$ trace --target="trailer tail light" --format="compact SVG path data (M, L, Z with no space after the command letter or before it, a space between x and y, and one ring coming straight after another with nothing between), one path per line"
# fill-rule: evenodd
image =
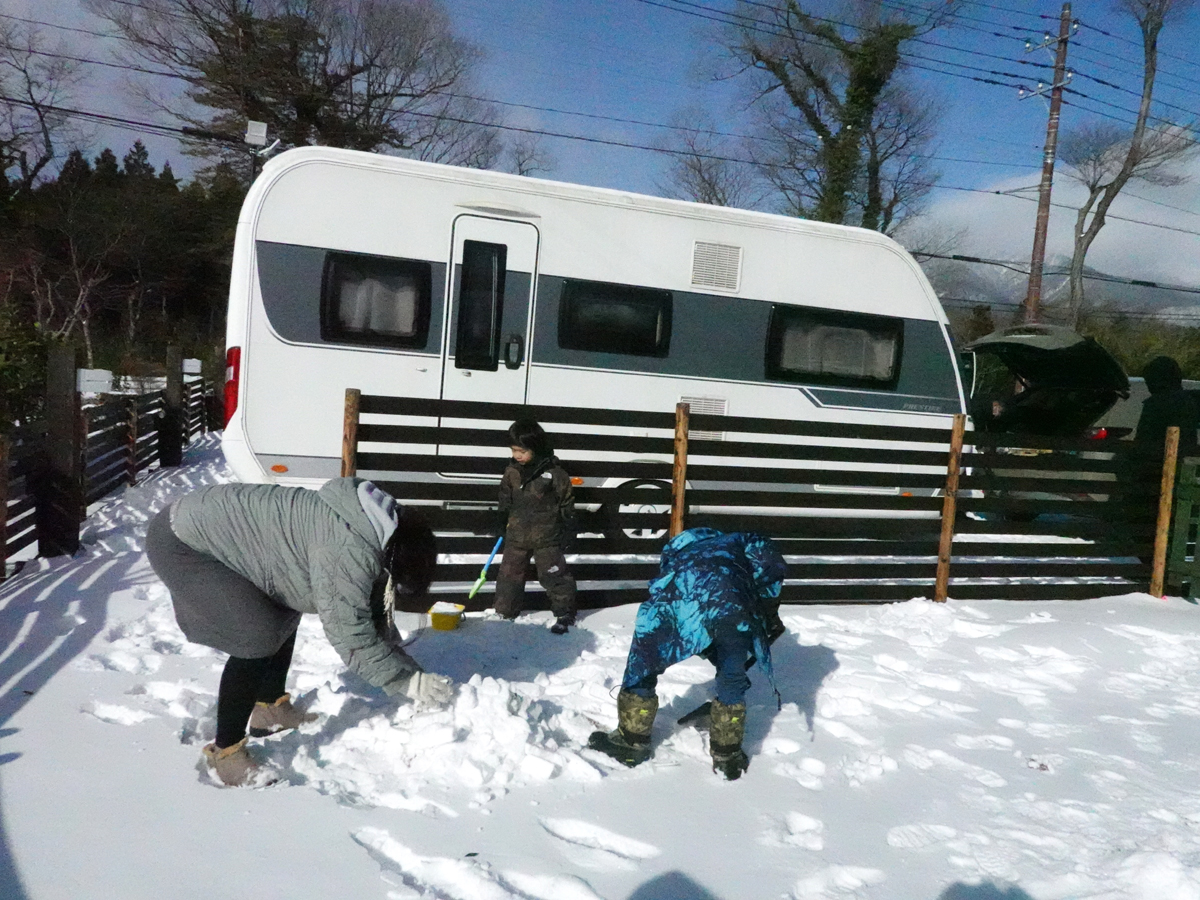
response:
M237 407L241 352L240 347L232 347L227 349L224 394L224 425L227 426Z

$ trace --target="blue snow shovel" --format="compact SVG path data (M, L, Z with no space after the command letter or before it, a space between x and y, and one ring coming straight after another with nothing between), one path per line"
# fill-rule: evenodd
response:
M483 585L486 579L488 569L501 546L504 539L502 535L497 540L488 558L468 595L468 599L472 599Z

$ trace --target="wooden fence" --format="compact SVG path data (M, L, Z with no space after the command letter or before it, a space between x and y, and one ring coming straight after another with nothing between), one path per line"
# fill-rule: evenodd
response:
M159 422L165 409L164 390L138 395L111 395L85 406L74 393L72 444L64 454L72 463L67 472L48 466L48 435L45 426L18 430L0 442L0 561L6 561L37 540L41 556L73 551L78 545L79 524L86 516L87 507L124 485L136 484L140 473L158 463ZM203 433L223 423L210 421L210 383L201 379L182 383L182 441L186 445ZM0 581L5 577L6 567L0 563Z
M645 582L657 574L659 553L668 533L683 526L759 532L778 540L789 563L784 603L889 602L920 596L1023 599L1084 598L1146 590L1150 584L1158 497L1116 481L1130 466L1130 443L970 434L955 453L953 430L688 414L686 406L671 414L370 396L347 391L342 472L374 479L405 503L422 504L445 554L483 554L491 547L498 479L507 459L505 425L517 417L534 417L546 427L569 475L573 476L580 533L572 563L583 607L643 600ZM480 563L451 561L442 567L438 590L461 603ZM490 606L490 595L477 595L475 608Z

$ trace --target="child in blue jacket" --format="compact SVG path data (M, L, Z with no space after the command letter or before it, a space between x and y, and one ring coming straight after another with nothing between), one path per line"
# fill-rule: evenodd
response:
M711 705L710 746L714 770L729 780L736 780L749 765L741 746L745 727L745 694L751 683L745 672L757 660L773 683L769 646L784 630L778 615L778 599L787 565L772 541L758 535L699 528L685 531L673 538L662 551L660 576L649 584L650 598L639 606L634 634L618 699L618 728L612 732L594 732L587 745L633 767L649 757L651 730L658 706L655 690L658 677L671 665L697 655L709 660L716 668L717 696Z

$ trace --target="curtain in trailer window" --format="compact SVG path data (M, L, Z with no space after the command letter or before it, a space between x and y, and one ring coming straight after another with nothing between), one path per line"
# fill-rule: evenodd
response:
M426 262L343 253L328 253L326 261L322 298L322 339L387 346L419 348L424 346L428 335L431 286L431 266Z
M901 320L869 315L791 308L776 306L773 311L767 355L767 376L775 380L806 381L877 387L895 383L898 375L903 324Z
M495 371L498 367L501 321L506 268L506 245L464 240L461 268L455 358L455 367Z
M338 312L339 324L346 330L356 332L369 332L385 336L410 337L416 332L419 291L415 278L405 275L365 274L355 273L342 284Z

